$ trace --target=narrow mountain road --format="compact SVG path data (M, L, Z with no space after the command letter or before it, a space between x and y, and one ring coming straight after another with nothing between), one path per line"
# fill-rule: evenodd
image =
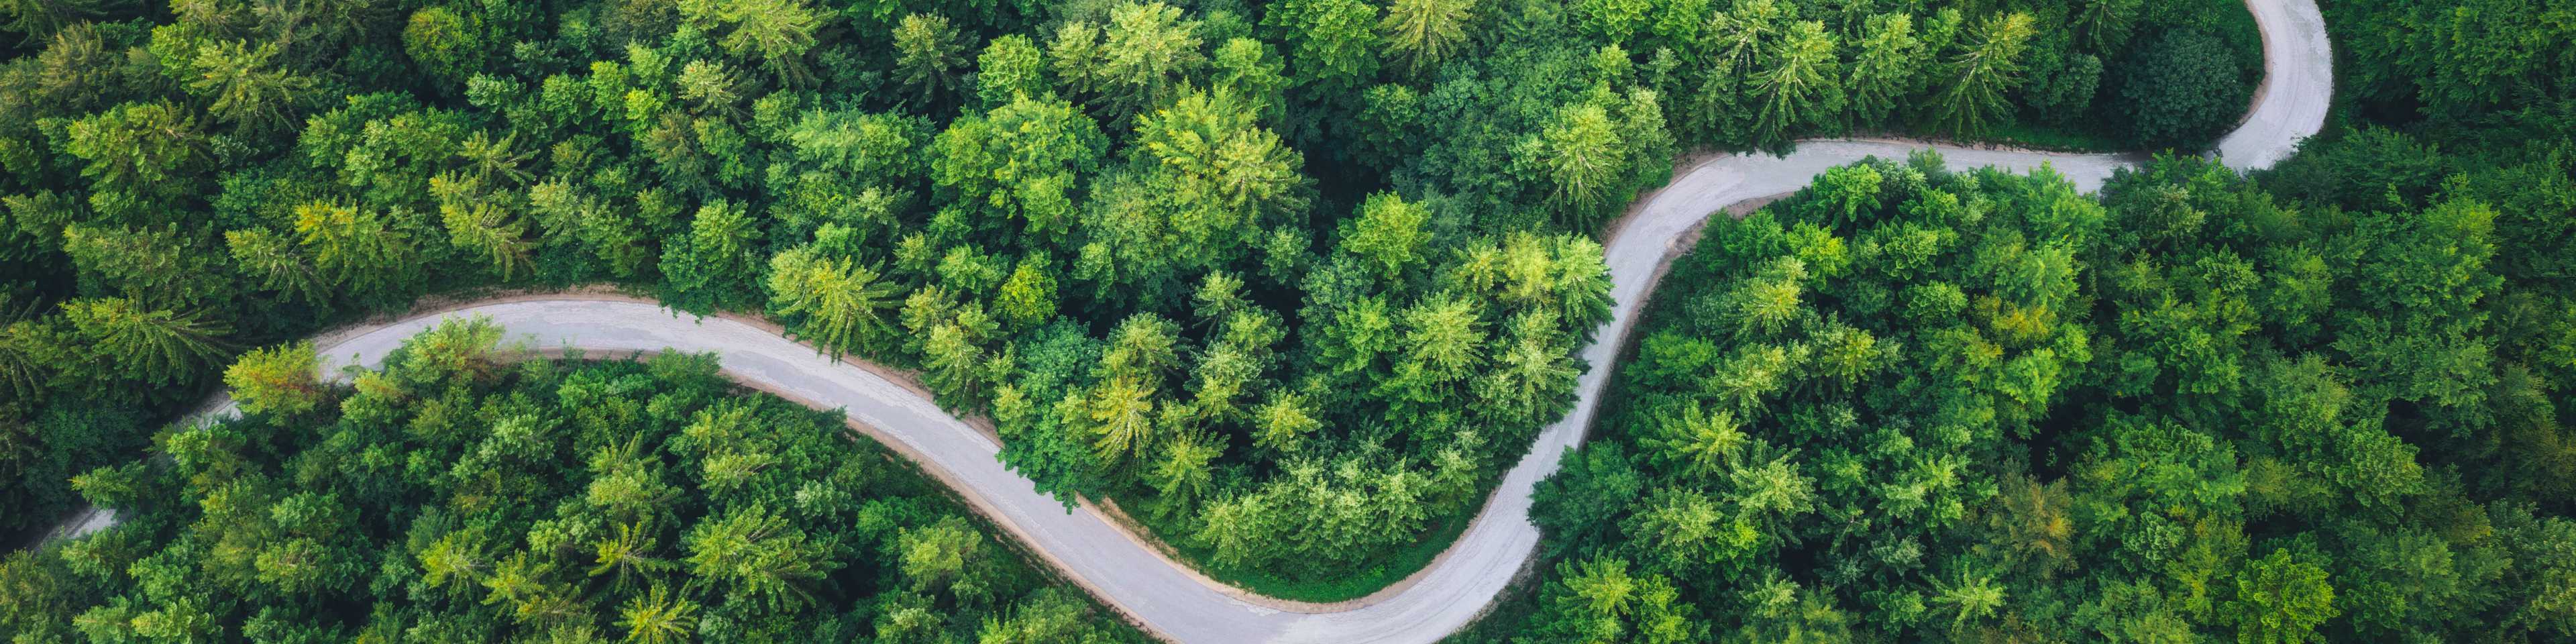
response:
M581 349L600 356L669 349L718 355L731 378L818 408L841 408L875 437L919 462L1068 577L1164 639L1194 643L1308 642L1348 644L1434 642L1474 619L1530 560L1541 535L1528 519L1532 486L1553 471L1563 451L1581 442L1622 344L1663 265L1693 228L1726 205L1798 190L1824 169L1869 157L1900 158L1917 149L1936 149L1955 167L1993 166L2025 171L2046 164L2089 192L2136 159L2133 155L2087 155L1961 148L1891 140L1806 141L1787 157L1730 155L1711 158L1680 173L1669 186L1645 197L1613 234L1606 248L1616 302L1614 316L1580 357L1591 367L1578 381L1578 403L1566 417L1542 432L1458 541L1434 563L1404 584L1327 610L1264 598L1215 583L1172 561L1088 507L1071 512L998 463L996 442L940 409L921 394L861 366L827 358L755 321L678 316L652 303L612 297L559 296L486 302L317 338L327 375L346 365L375 365L402 340L448 318L485 316L539 347ZM2225 164L2240 169L2264 168L2290 154L2300 140L2320 130L2332 90L2331 55L2315 0L2248 0L2264 36L2266 75L2251 113L2215 147ZM74 536L109 523L90 515ZM213 413L233 413L228 403Z

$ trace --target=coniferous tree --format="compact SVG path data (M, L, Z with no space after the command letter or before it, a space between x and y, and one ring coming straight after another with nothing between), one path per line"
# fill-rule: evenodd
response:
M1390 51L1396 54L1411 73L1418 75L1434 68L1453 55L1466 38L1465 26L1471 19L1475 6L1474 0L1395 0L1387 7L1387 14L1378 25L1380 35Z
M1923 45L1916 35L1913 18L1906 14L1878 14L1870 17L1862 34L1848 78L1847 92L1851 103L1849 114L1854 123L1869 126L1885 126L1905 105L1902 101L1920 89L1924 58Z
M1945 61L1949 84L1934 96L1933 118L1942 130L1956 134L1973 136L1983 134L2009 118L2006 93L2019 85L2020 58L2035 30L2033 17L2025 12L1991 16Z
M1771 64L1756 84L1756 90L1765 96L1755 138L1770 146L1784 144L1791 130L1840 121L1845 97L1842 86L1834 81L1843 76L1836 56L1834 39L1818 21L1801 21L1791 26L1768 56Z

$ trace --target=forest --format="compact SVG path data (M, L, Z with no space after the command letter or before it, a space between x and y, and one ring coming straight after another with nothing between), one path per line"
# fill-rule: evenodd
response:
M2561 151L2470 173L2417 199L2343 208L2310 201L2321 187L2282 183L2271 192L2207 161L2169 156L2116 178L2095 203L2050 174L1946 173L1934 157L1840 167L1808 190L1742 220L1720 218L1665 282L1597 435L1540 489L1534 514L1557 561L1518 642L1835 640L2188 641L2235 635L2239 641L2546 641L2576 635L2576 522L2566 519L2576 459L2563 418L2576 375L2576 298L2564 286L2576 188ZM2502 242L2536 237L2557 243L2536 249Z
M1936 157L1873 161L1826 171L1808 189L1740 220L1719 215L1656 293L1592 437L1538 493L1532 516L1546 531L1544 578L1457 642L1937 641L2540 642L2576 638L2576 427L2576 212L2576 91L2563 74L2576 59L2447 40L2464 29L2549 33L2535 25L2465 21L2439 3L2333 3L2336 34L2355 33L2338 129L2280 166L2247 179L2204 159L2168 155L2117 176L2092 199L2051 173L1947 172ZM2502 78L2416 73L2477 56Z
M177 428L154 437L167 464L136 462L91 471L72 480L82 497L126 513L120 527L41 552L17 551L0 563L0 630L17 642L849 642L1111 643L1147 641L1073 589L1040 574L929 479L885 449L846 434L838 413L814 411L767 395L746 395L719 375L715 357L664 352L649 359L547 360L503 342L504 330L486 320L450 321L410 339L378 370L336 387L317 380L310 343L250 352L223 372L246 416Z
M838 419L767 399L730 410L763 418L777 457L691 451L695 414L733 405L703 359L392 367L349 390L291 385L279 407L215 428L170 425L209 396L294 364L296 339L435 297L608 285L692 313L761 316L818 349L914 371L946 408L993 421L1007 464L1065 502L1106 501L1210 577L1277 598L1335 602L1385 588L1445 547L1537 431L1571 407L1582 347L1612 305L1599 239L1631 201L1695 151L1782 152L1808 136L1917 136L2074 150L2175 150L2090 196L2051 176L1941 170L1931 158L1857 164L1743 222L1720 218L1665 282L1618 370L1602 424L1537 499L1544 562L1528 589L1462 639L1541 642L1856 639L2546 640L2576 636L2576 530L2566 519L2576 459L2563 423L2576 367L2571 291L2576 25L2564 0L2331 0L2323 5L2338 57L2334 128L2283 166L2247 179L2190 156L2239 120L2261 74L2260 35L2233 0L1013 0L0 0L0 535L35 535L84 502L135 510L132 526L10 558L0 634L27 641L138 638L354 640L374 623L477 641L631 629L632 613L691 621L705 639L994 637L1135 639L875 449L824 436ZM785 587L687 562L697 528L757 531L808 574ZM492 440L552 441L551 470L449 471ZM651 517L591 500L598 482L651 470ZM649 540L662 554L594 576L589 539ZM424 552L524 577L501 592L484 572L429 581ZM728 466L781 474L758 492L685 477ZM565 395L641 401L613 422ZM660 451L637 471L614 452L623 437Z
M1533 432L1569 405L1577 348L1607 312L1598 230L1688 148L1782 148L1795 136L1890 132L2043 138L2120 147L2205 140L2234 119L2256 73L2255 35L2243 9L2225 0L2109 0L2079 11L2061 4L1491 0L932 3L759 0L365 3L336 0L27 0L1 6L0 137L0 305L0 529L35 530L77 503L71 477L150 449L157 427L213 389L230 357L435 295L610 283L690 312L767 315L822 350L917 370L946 406L998 422L1008 464L1064 498L1108 499L1213 575L1285 598L1330 600L1363 594L1411 571L1448 539ZM2133 94L2178 97L2148 111L2119 109Z

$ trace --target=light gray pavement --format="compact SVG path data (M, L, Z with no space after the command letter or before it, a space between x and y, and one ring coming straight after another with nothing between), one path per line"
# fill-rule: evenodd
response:
M2216 151L2228 166L2242 170L2267 168L2289 156L2303 139L2320 131L2331 103L2334 88L2331 44L2315 0L2248 0L2262 37L2265 60L2265 77L2257 92L2252 109L2238 126L2216 144Z
M820 408L840 408L877 438L916 460L1074 581L1163 638L1190 643L1300 642L1361 644L1434 642L1474 619L1528 562L1541 535L1527 519L1533 485L1553 472L1562 452L1580 442L1593 417L1613 361L1665 261L1703 220L1732 203L1795 191L1825 169L1872 156L1901 159L1915 149L1936 148L1953 168L1992 166L2024 171L2046 164L2091 192L2134 157L1966 148L1891 140L1805 141L1786 157L1731 155L1713 157L1683 171L1670 185L1643 198L1604 249L1613 279L1614 315L1580 356L1591 367L1578 381L1578 402L1568 415L1542 432L1455 545L1409 583L1329 610L1302 609L1214 583L1167 558L1086 506L1071 512L998 463L996 443L915 392L864 368L831 359L755 324L724 318L695 319L631 300L574 296L496 302L431 314L323 338L326 374L346 365L374 366L402 340L450 317L485 316L541 348L580 348L595 358L668 349L720 355L725 371L741 382ZM2332 90L2331 55L2314 0L2249 0L2264 35L2267 72L2255 105L2240 127L2215 146L2226 164L2239 170L2265 167L2291 154L2298 141L2320 130ZM75 519L74 536L103 528L112 521L93 512ZM213 413L233 414L228 402Z

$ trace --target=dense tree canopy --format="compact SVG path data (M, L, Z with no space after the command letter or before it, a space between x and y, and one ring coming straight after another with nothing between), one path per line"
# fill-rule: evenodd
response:
M2361 177L2395 166L2365 162L2421 143L2385 131L2333 141L2265 177L2269 191L2209 161L2166 156L2114 178L2095 202L2051 174L1945 173L1933 157L1829 170L1809 189L1741 220L1721 217L1664 282L1596 436L1539 488L1533 513L1558 564L1540 583L1526 617L1498 617L1470 639L1536 642L1858 639L2097 641L2555 641L2570 637L2568 459L2570 297L2564 247L2576 192L2564 142L2470 157L2431 156L2444 168L2438 185L2353 185L2315 164L2362 163Z
M311 346L282 343L435 293L611 283L690 312L764 314L819 350L915 369L944 406L995 421L1006 463L1064 499L1110 500L1204 571L1268 594L1334 601L1374 590L1428 560L1538 429L1569 407L1581 347L1610 306L1597 234L1685 150L1783 150L1804 136L1897 133L2192 152L2234 123L2260 71L2258 36L2236 0L1894 3L1823 0L1367 0L987 2L300 2L0 0L0 531L28 532L83 501L123 512L125 526L0 562L0 637L14 640L1132 641L880 451L836 437L835 417L728 390L703 357L605 363L516 361L489 326L444 326L350 388L322 385ZM2189 157L2161 158L2087 198L2048 173L1944 172L1932 158L1834 168L1806 192L1741 221L1720 218L1659 292L1593 440L1541 487L1533 517L1548 533L1532 588L1470 637L1524 641L2553 641L2576 637L2576 445L2564 423L2576 382L2576 246L2568 6L2549 0L2326 2L2349 123L2253 183ZM251 414L235 423L163 428L217 386Z
M313 365L272 349L231 357L440 292L612 282L688 311L767 314L815 348L918 369L945 405L1000 420L1010 463L1053 492L1126 500L1164 537L1215 561L1213 515L1254 511L1264 531L1300 530L1291 488L1383 495L1343 520L1399 515L1398 530L1343 528L1368 543L1315 541L1309 558L1224 556L1238 575L1328 579L1464 516L1519 441L1567 404L1578 347L1608 305L1599 246L1582 235L1664 173L1675 150L1655 94L1629 77L1503 84L1532 102L1579 90L1582 102L1532 112L1492 132L1508 151L1473 168L1511 178L1499 190L1452 196L1451 178L1420 184L1342 162L1370 92L1428 91L1450 66L1485 66L1500 33L1491 21L1523 7L1314 1L1243 7L1145 2L840 6L789 0L665 4L474 2L390 9L185 2L166 15L132 5L9 4L0 114L0 391L1 525L13 532L45 525L69 507L73 474L123 462L159 422L223 385L261 413L309 413L326 405L292 375ZM1597 67L1610 61L1551 18L1524 37L1551 59ZM1485 99L1460 95L1438 108L1459 111Z
M2576 25L2557 18L2572 10L2565 2L2517 0L2478 0L2431 2L2412 0L2360 0L2324 4L2336 44L2358 63L2339 75L2373 117L2402 121L2425 117L2438 121L2473 121L2490 113L2529 110L2565 112L2569 101L2576 101L2576 60L2563 44L2576 37Z
M1071 589L1051 583L991 538L931 482L871 443L847 436L837 415L738 391L718 376L714 358L665 353L647 362L520 361L487 321L451 321L414 339L352 387L317 384L310 344L256 352L229 370L248 417L161 433L155 446L170 462L101 468L72 479L89 501L121 509L122 524L96 536L0 560L1 633L20 641L644 641L1143 641Z
M1707 148L1780 150L1802 136L1889 132L2016 136L2031 123L2125 145L2128 131L2090 131L2128 90L2194 99L2170 113L2178 148L2241 108L2198 91L2252 80L2250 17L2229 0L1873 4L1792 0L1281 0L1266 2L825 2L776 0L361 3L0 1L0 477L0 531L32 531L71 509L75 474L129 462L157 428L219 386L240 389L270 413L326 413L274 346L435 294L610 284L690 312L766 315L818 349L916 370L945 406L996 421L1007 463L1065 499L1112 500L1213 575L1277 594L1330 601L1402 576L1462 523L1535 429L1563 413L1580 368L1573 359L1609 305L1597 234L1639 193L1666 180L1678 153ZM2111 72L2135 47L2187 31L2232 56L2189 57L2170 75ZM672 620L676 605L647 591L635 600L642 623Z

